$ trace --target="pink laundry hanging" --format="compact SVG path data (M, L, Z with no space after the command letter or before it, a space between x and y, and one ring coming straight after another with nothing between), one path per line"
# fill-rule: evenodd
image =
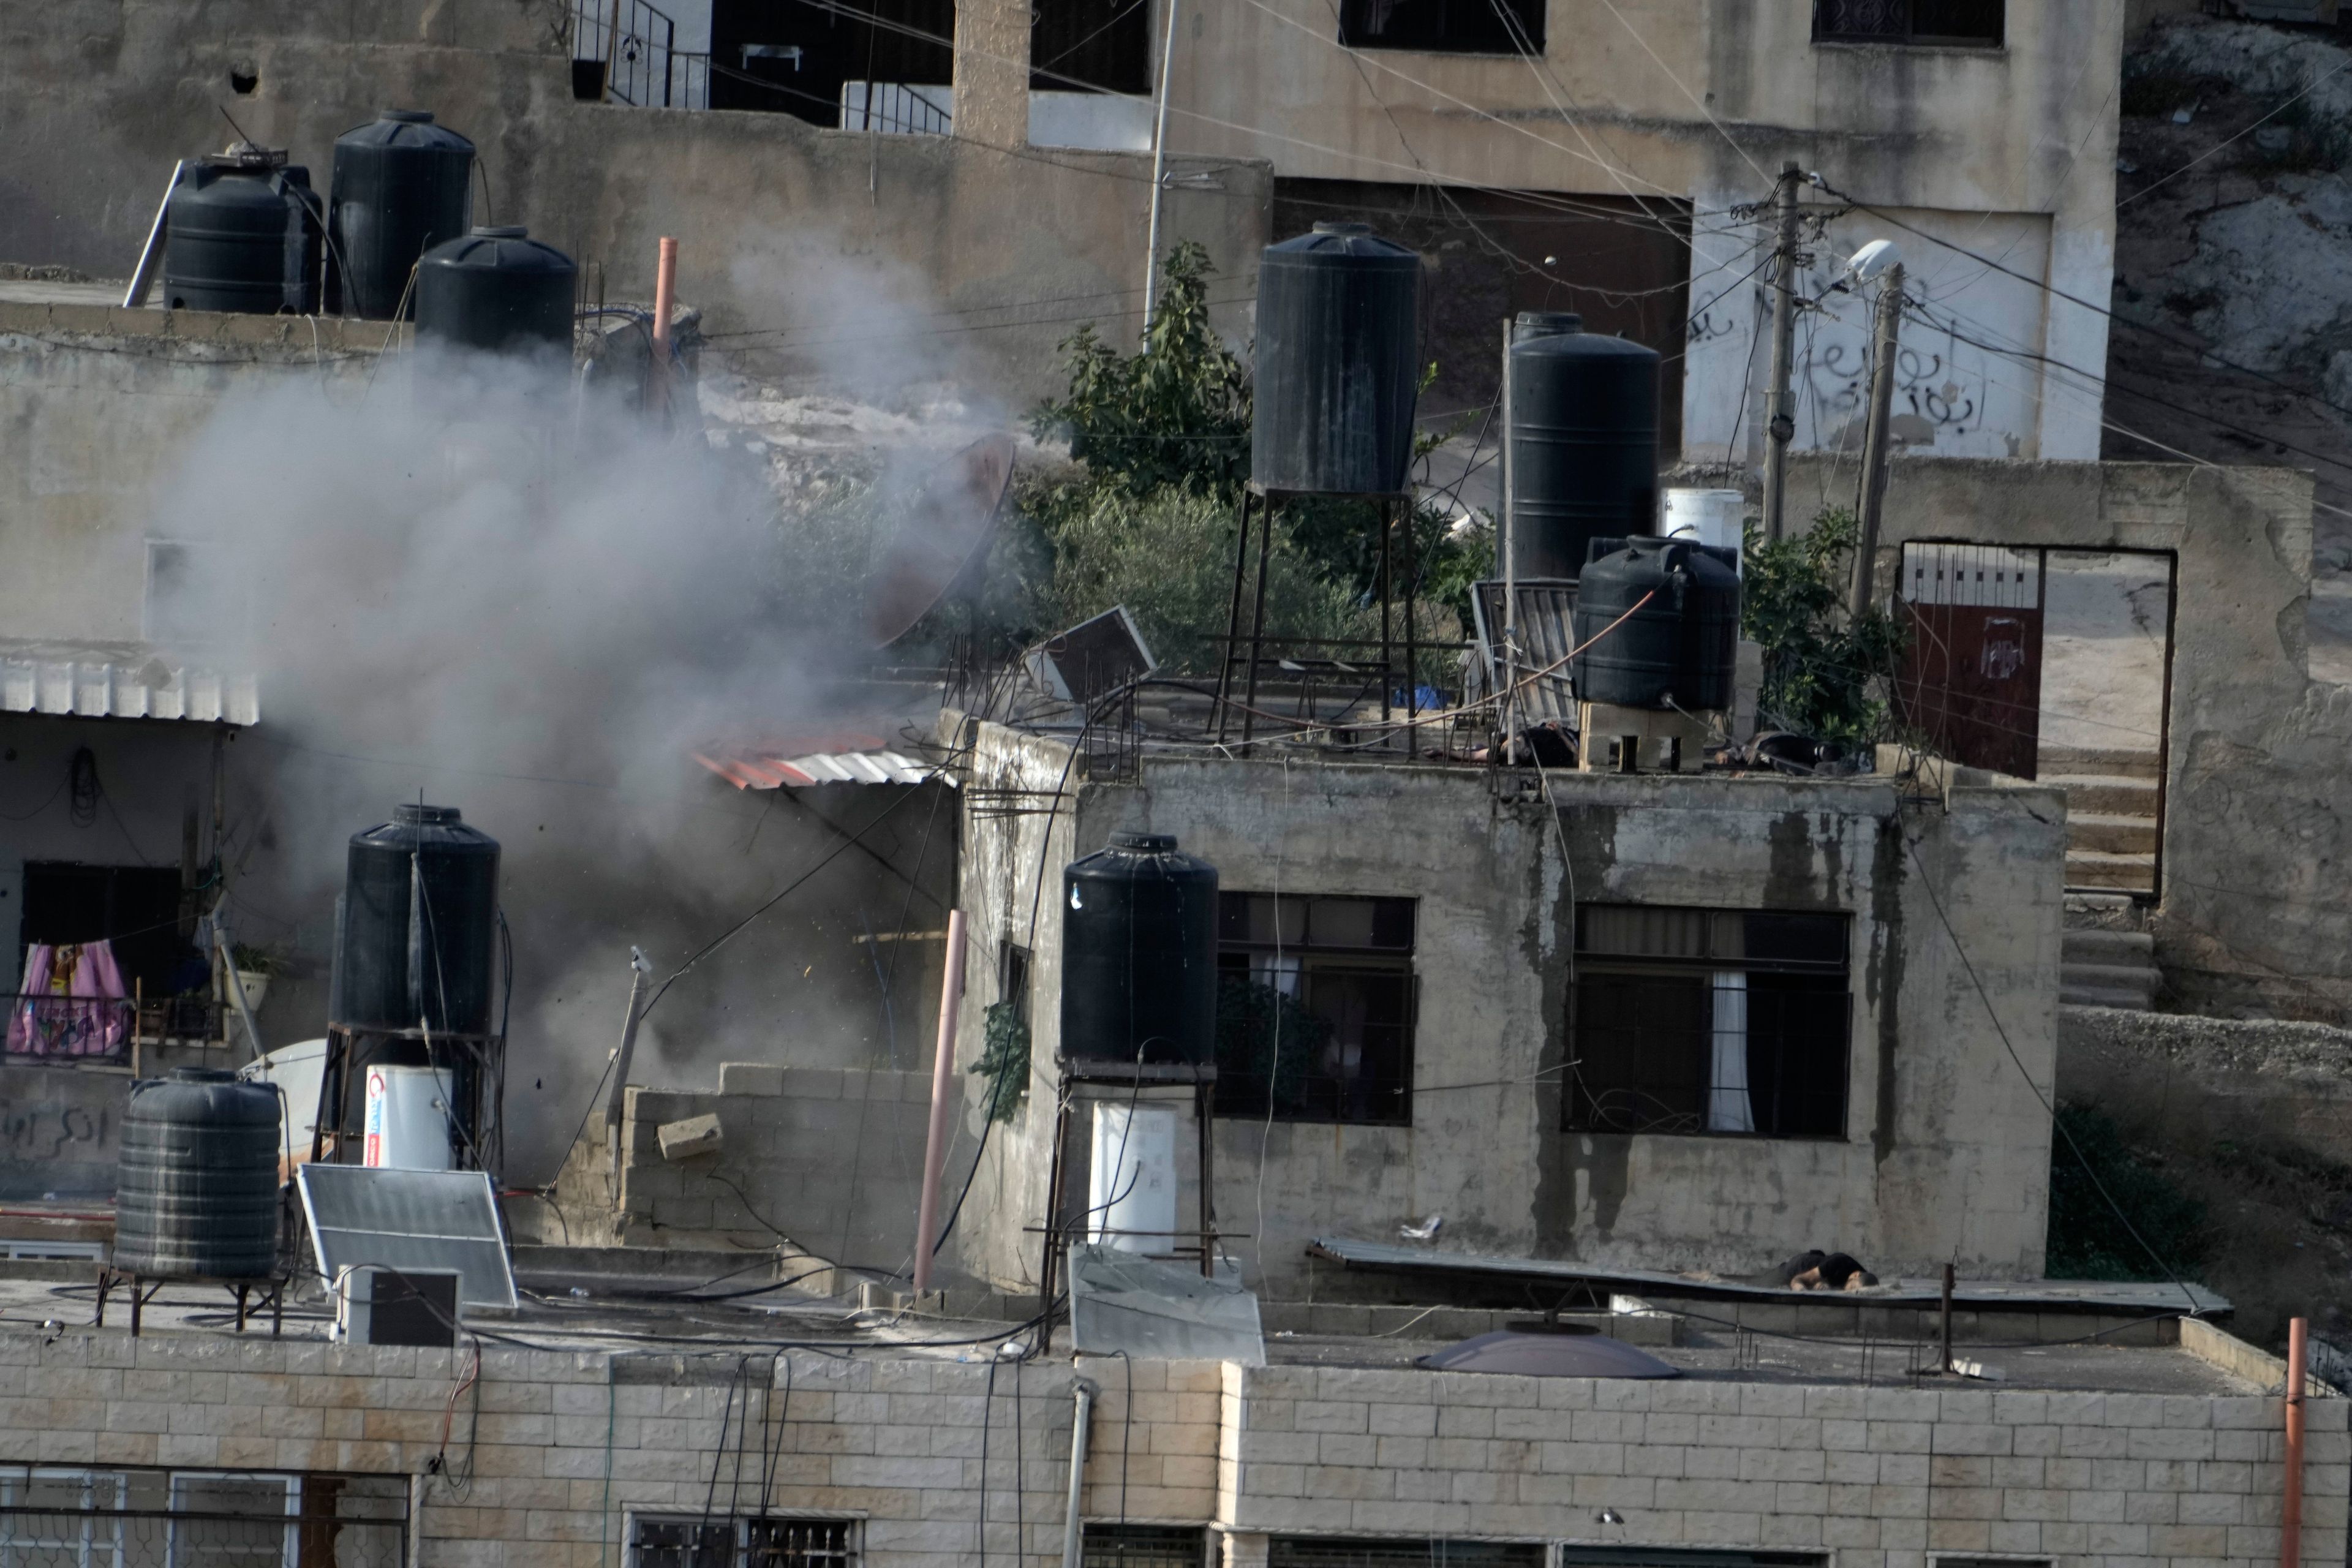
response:
M50 1056L95 1056L111 1054L121 1047L129 1029L129 1009L121 1005L128 994L108 940L79 944L33 944L28 948L23 983L11 1009L5 1047L9 1053Z

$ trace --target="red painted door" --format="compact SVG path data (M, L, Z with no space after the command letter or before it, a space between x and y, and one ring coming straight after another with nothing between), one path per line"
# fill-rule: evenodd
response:
M1896 690L1898 715L1938 756L2029 780L2036 776L2043 623L2042 552L1998 546L1913 543L1906 545L1895 604L1910 641Z

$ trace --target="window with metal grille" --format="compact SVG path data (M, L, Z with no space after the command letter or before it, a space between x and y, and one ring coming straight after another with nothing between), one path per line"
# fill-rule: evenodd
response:
M1269 1568L1543 1568L1546 1554L1543 1543L1455 1540L1431 1537L1397 1540L1275 1537L1269 1541Z
M1997 47L2004 43L2005 0L1815 0L1813 36L1816 42L1849 42Z
M1210 1568L1208 1531L1204 1527L1139 1524L1087 1523L1082 1536L1082 1568Z
M630 1523L631 1568L856 1568L861 1552L856 1519L779 1515L732 1518L632 1514Z
M1415 903L1410 899L1221 893L1216 1108L1217 1114L1307 1121L1408 1125L1412 1119L1412 1047L1416 994L1412 965Z
M1343 47L1436 52L1541 55L1544 49L1546 10L1544 0L1340 0L1339 38Z
M1576 977L1571 994L1571 1060L1563 1110L1570 1131L1623 1133L1746 1135L1782 1138L1839 1138L1844 1136L1849 1045L1848 916L1833 914L1588 904L1577 910Z
M0 1568L404 1568L408 1491L406 1477L173 1470L135 1468L0 1467Z

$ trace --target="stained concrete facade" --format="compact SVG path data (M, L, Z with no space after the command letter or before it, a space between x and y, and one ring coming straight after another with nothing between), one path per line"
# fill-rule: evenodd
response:
M1893 584L1906 542L1941 540L2150 553L2172 562L2176 596L2167 714L2160 899L2146 913L2169 991L2184 1010L2342 1020L2352 998L2352 900L2342 874L2352 843L2343 807L2343 762L2352 740L2352 687L2311 679L2305 622L2311 600L2311 477L2293 470L2163 464L2001 463L1907 457L1892 466L1876 581ZM1850 500L1852 472L1810 458L1791 469L1792 516Z
M1417 901L1412 1107L1411 1126L1217 1120L1215 1211L1245 1276L1277 1300L1307 1295L1306 1242L1318 1234L1389 1240L1400 1224L1443 1215L1443 1248L1659 1268L1753 1271L1807 1246L1843 1246L1883 1270L1927 1272L1946 1260L1988 1277L2038 1278L2042 1263L2059 933L2064 803L2055 793L1983 776L1925 795L1892 781L1552 773L1549 808L1534 780L1474 769L1269 758L1248 761L1145 753L1132 784L1076 777L1060 740L982 723L966 797L1030 802L1027 813L967 809L960 898L983 960L1006 941L1034 949L1032 1073L1025 1100L989 1142L957 1242L964 1268L1009 1288L1036 1279L1053 1139L1063 866L1126 828L1168 834L1219 868L1223 890L1413 897ZM1849 916L1851 1016L1843 1136L1813 1140L1564 1132L1559 1077L1567 1057L1572 909L1590 901L1841 912ZM992 986L976 974L960 1013L958 1064L975 1061ZM984 1086L966 1078L965 1133L977 1137ZM1074 1139L1072 1190L1084 1193L1084 1130ZM1189 1135L1178 1139L1184 1181L1197 1184Z

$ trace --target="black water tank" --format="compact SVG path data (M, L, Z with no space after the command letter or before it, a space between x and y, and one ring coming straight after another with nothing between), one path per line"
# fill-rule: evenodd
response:
M409 289L411 273L428 248L468 234L474 146L467 138L434 123L430 111L387 109L373 122L344 132L334 145L329 226L333 247L328 268L328 310L371 320L392 320Z
M279 1224L280 1098L270 1085L240 1081L228 1070L182 1067L166 1078L133 1083L121 1130L113 1256L114 1268L147 1275L251 1279L276 1272Z
M1312 233L1266 247L1262 259L1257 299L1252 478L1267 489L1339 494L1391 494L1403 490L1411 460L1418 364L1418 300L1422 262L1415 250L1379 238L1366 224L1318 223Z
M166 204L164 299L170 309L249 313L314 313L318 307L320 215L304 167L288 164L286 153L242 143L226 153L207 155L184 170Z
M1514 343L1582 331L1582 318L1579 313L1563 311L1520 311L1515 317L1511 330L1511 340Z
M1660 357L1654 351L1618 338L1569 330L1522 339L1513 345L1508 466L1513 489L1514 566L1520 578L1572 578L1580 574L1592 537L1652 533L1656 517Z
M467 237L438 245L425 254L419 267L415 312L418 337L488 353L572 353L576 266L562 252L530 238L520 226L478 226Z
M1691 711L1725 710L1733 707L1740 591L1736 552L1687 541L1653 538L1595 538L1580 585L1574 615L1574 641L1591 645L1570 666L1575 693L1581 700L1643 708L1678 707Z
M1066 1058L1127 1061L1206 1063L1214 1060L1218 876L1208 863L1179 852L1173 836L1117 832L1108 847L1068 865L1065 874L1060 1051Z
M424 1020L435 1035L488 1035L493 1026L492 952L495 937L499 845L487 835L462 823L457 807L403 804L391 823L356 834L349 843L346 886L339 911L339 943L330 993L330 1023L349 1029L414 1032Z

